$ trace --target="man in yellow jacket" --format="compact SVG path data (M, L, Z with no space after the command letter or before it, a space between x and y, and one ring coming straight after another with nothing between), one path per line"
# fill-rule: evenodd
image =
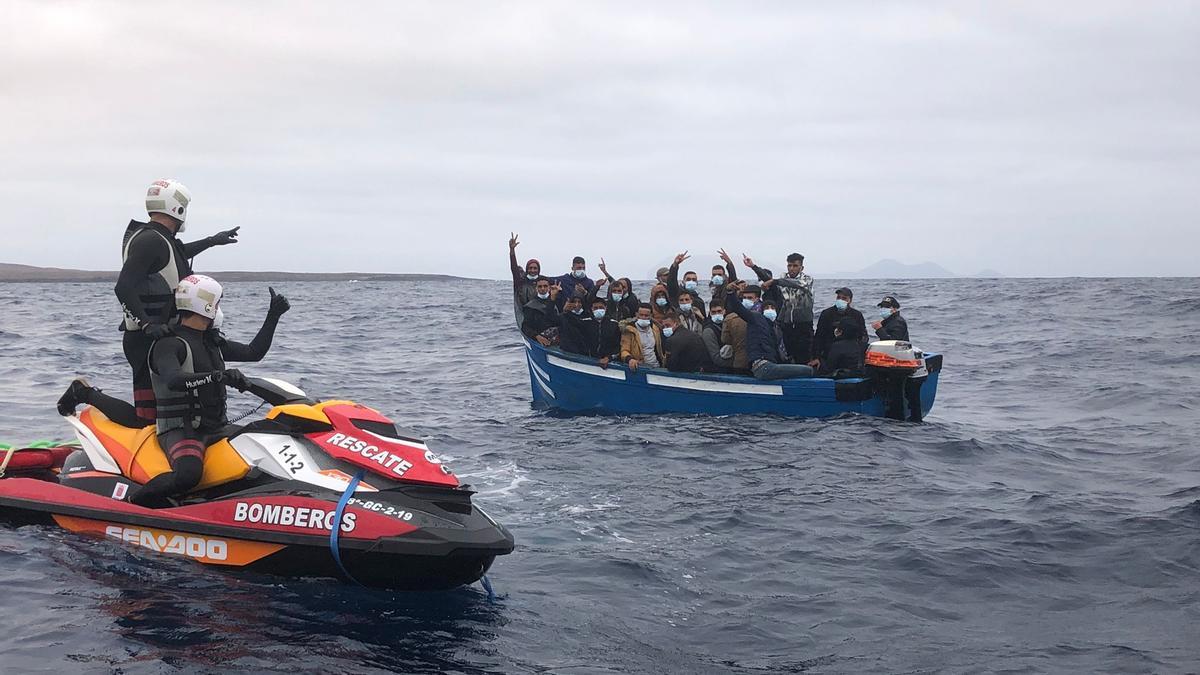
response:
M634 372L643 364L649 367L656 368L665 366L665 356L661 328L652 321L652 307L644 302L639 307L636 320L623 329L621 337L620 358Z

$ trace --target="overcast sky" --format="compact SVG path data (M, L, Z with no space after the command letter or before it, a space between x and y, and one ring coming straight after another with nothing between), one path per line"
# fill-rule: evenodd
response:
M122 230L131 218L144 219L144 187L158 177L178 177L194 197L185 240L241 224L243 242L204 254L197 269L430 272L504 278L509 231L521 233L521 257L537 256L547 272L564 272L572 255L605 256L612 272L643 278L680 249L692 250L696 269L708 270L718 246L777 264L793 249L806 255L809 272L856 270L886 256L913 263L931 260L962 274L992 267L1012 276L1200 274L1200 2L922 2L532 3L67 2L0 0L0 262L115 270Z

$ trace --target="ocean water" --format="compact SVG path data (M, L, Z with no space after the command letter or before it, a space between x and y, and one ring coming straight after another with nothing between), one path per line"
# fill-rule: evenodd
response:
M530 410L528 377L505 282L280 284L292 301L267 360L244 370L294 381L314 396L357 399L422 432L460 477L479 488L478 502L515 533L518 550L496 562L490 576L501 598L492 604L478 587L437 594L385 594L322 580L297 581L225 572L44 527L0 525L0 669L4 672L380 672L527 673L1198 672L1200 660L1200 279L851 281L865 309L886 292L900 297L916 344L946 354L936 407L922 426L855 417L818 421L762 417L561 417ZM105 284L0 284L0 440L15 442L67 436L52 404L75 373L110 391L127 392L115 302ZM250 338L267 306L266 284L230 284L223 304L231 337ZM818 295L827 305L838 282L818 281ZM230 402L235 415L257 405L244 395Z

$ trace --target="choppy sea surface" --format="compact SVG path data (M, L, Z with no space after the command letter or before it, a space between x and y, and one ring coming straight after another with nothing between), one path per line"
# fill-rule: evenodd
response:
M884 292L900 297L915 343L946 355L936 407L922 426L856 417L818 421L763 417L562 417L531 410L528 377L505 282L277 284L293 300L268 358L246 372L288 378L316 396L358 399L424 434L460 477L479 488L478 502L514 532L519 548L492 567L496 603L477 587L434 595L368 591L327 580L294 581L218 570L44 527L0 525L0 669L4 672L378 672L529 673L1200 672L1200 279L1132 279L854 281L857 304L869 310ZM128 368L121 353L117 306L107 284L0 284L0 440L12 443L68 436L53 403L76 372L109 391L128 395ZM227 334L248 341L267 307L266 283L227 285ZM817 294L827 306L838 282L821 280ZM235 416L258 403L242 395L230 403Z

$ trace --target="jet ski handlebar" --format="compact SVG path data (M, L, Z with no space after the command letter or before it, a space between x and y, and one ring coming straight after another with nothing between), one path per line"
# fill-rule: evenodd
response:
M274 406L295 403L303 403L310 404L314 402L309 399L304 391L285 381L273 378L246 377L247 386L245 391L259 397L267 403Z

